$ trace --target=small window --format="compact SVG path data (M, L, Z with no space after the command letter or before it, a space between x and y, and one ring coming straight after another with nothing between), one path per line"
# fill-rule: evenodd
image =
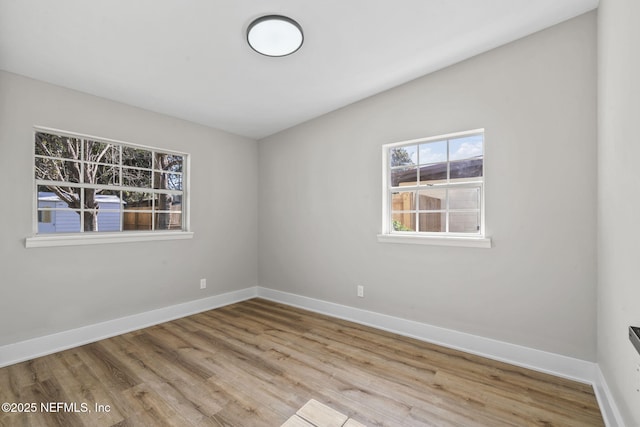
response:
M384 170L383 221L383 235L402 235L450 237L484 237L484 130L466 132L383 145Z
M123 232L134 231L187 231L186 207L187 154L47 129L36 129L34 143L35 212L34 217L38 221L33 225L37 235L71 233Z

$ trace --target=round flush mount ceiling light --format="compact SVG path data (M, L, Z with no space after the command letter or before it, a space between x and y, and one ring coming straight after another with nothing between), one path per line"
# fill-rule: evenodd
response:
M302 45L304 38L301 26L297 22L290 18L278 15L268 15L255 19L249 26L247 30L247 41L251 48L262 55L274 57L287 56L297 51Z

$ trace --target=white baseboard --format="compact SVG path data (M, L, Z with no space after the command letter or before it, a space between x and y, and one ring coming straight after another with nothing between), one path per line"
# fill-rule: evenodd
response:
M244 289L163 308L11 344L0 346L0 367L6 366L161 323L257 297L293 306L380 329L519 366L586 383L592 384L607 427L624 427L624 423L599 366L595 363L453 330L316 299L262 287L251 287Z
M624 427L625 424L621 414L613 398L605 378L599 366L596 369L597 378L593 385L597 400L598 400L599 406L607 427Z
M209 297L120 318L78 328L11 344L0 346L0 367L6 366L111 337L208 310L253 298L257 296L257 286Z

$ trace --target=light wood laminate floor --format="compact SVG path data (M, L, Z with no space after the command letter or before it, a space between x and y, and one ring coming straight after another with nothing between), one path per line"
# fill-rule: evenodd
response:
M37 410L31 413L0 413L1 426L280 426L312 398L367 426L604 426L591 386L544 374L260 299L253 299L0 369L0 402L36 404ZM43 412L42 403L59 412Z

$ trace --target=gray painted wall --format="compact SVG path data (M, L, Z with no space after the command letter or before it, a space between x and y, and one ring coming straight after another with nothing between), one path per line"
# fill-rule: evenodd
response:
M0 193L6 203L0 218L0 345L6 344L192 300L257 285L257 145L255 141L190 123L0 71ZM33 192L33 125L39 125L135 143L187 152L191 154L191 224L196 236L190 240L70 247L25 249L24 239L32 233L31 215ZM199 290L199 278L208 278L208 289Z
M640 239L639 217L640 207L640 144L638 140L638 128L640 89L640 27L636 24L640 13L640 3L636 0L601 0L598 15L599 71L598 146L599 188L598 219L598 362L627 426L640 426L640 393L636 391L640 384L640 374L635 371L640 362L640 357L628 339L627 332L629 325L640 326L640 268L638 243Z
M596 13L590 13L259 141L259 274L261 286L392 315L595 362L596 356ZM377 243L376 236L381 227L381 146L387 143L479 128L486 128L486 202L487 230L495 245L492 249L462 248ZM356 298L356 285L365 285L365 298Z

